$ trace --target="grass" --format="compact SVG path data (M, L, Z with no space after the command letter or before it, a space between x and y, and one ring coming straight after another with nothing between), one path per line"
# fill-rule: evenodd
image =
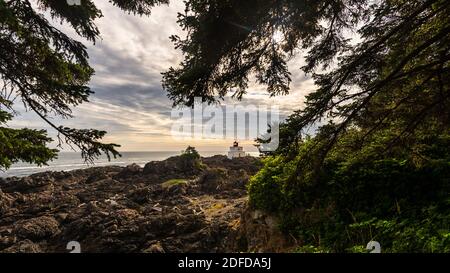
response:
M169 180L161 184L162 187L166 189L168 189L174 186L182 184L187 184L187 180L183 179L172 179L170 180Z

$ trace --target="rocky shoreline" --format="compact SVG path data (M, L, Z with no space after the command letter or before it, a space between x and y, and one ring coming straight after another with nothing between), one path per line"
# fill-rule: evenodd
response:
M261 165L259 159L251 157L239 158L231 160L222 155L202 159L200 165L194 166L181 157L173 157L163 161L149 162L144 168L134 165L123 167L98 167L67 172L51 172L41 173L22 178L8 178L0 181L0 252L24 253L49 252L69 252L66 245L72 241L79 242L82 252L139 252L150 253L173 252L223 252L276 250L254 247L262 242L246 237L248 222L243 225L242 215L248 215L256 223L262 219L260 214L246 211L246 185L250 176L256 173ZM252 233L259 233L254 229Z

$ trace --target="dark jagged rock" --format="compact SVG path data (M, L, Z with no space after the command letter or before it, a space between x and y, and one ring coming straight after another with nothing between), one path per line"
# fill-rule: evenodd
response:
M26 193L41 192L45 191L52 187L53 182L55 180L51 172L41 173L32 175L28 177L24 177L16 180L10 180L3 184L4 190L7 192L15 192Z
M294 248L296 243L292 236L286 236L280 231L279 226L280 219L276 216L262 211L246 208L242 213L240 221L240 227L234 241L232 248L238 251L245 251L263 253L286 252Z
M89 175L85 181L86 184L90 184L99 181L104 180L110 178L106 173L102 172L97 172L90 175Z
M4 251L2 252L9 253L42 253L43 251L39 245L32 242L33 241L27 240L23 240L25 241L20 241L20 242L8 248L4 249Z
M131 165L126 166L123 170L118 173L117 177L120 178L132 177L133 176L139 175L141 174L143 170L139 165L135 164L131 164Z
M65 172L48 172L24 178L8 178L0 183L0 252L68 252L66 247L69 242L76 241L80 243L82 252L138 252L153 253L176 252L220 252L235 251L234 242L238 233L236 227L246 203L246 193L245 186L249 177L259 169L259 159L249 158L230 160L222 156L203 158L202 162L179 156L164 161L148 163L144 169L135 164L125 167L101 167Z
M148 248L143 251L145 253L165 253L165 251L160 242L155 242L157 243L152 243Z
M213 168L215 169L210 169L206 171L200 176L199 181L200 189L205 192L211 193L215 193L219 191L221 186L226 183L228 173L226 169L220 168Z
M127 197L132 201L136 203L141 205L150 201L151 201L151 198L153 190L149 187L142 187L144 188L139 188L130 192Z
M4 194L0 188L0 217L1 217L7 212L8 212L12 204L13 198L9 195L5 193Z
M36 240L45 239L55 236L59 231L59 223L53 217L45 216L34 218L21 220L14 224L14 233L19 237L26 239Z
M145 165L144 170L143 169L144 174L152 174L161 175L165 177L169 175L186 176L198 175L201 171L201 167L196 160L192 160L188 157L182 156L177 156L175 157L171 157L166 160L162 161L154 161L149 163Z

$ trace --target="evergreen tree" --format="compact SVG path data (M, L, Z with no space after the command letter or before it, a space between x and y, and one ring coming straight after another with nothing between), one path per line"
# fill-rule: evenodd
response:
M186 2L186 12L179 15L179 23L188 33L187 38L171 37L176 45L184 54L184 60L179 66L164 73L163 83L175 105L181 104L192 105L195 97L202 97L204 101L213 102L224 97L229 92L239 100L246 93L251 75L255 75L258 83L267 85L267 91L271 96L287 94L291 80L288 64L289 59L303 52L306 62L301 70L314 78L317 89L307 96L306 107L293 113L280 128L280 152L297 151L291 146L297 147L304 129L317 124L324 119L332 119L334 123L323 126L318 134L319 141L312 149L316 158L323 159L346 131L355 126L364 126L365 138L395 122L395 129L386 141L386 148L406 140L420 126L432 121L436 130L448 130L450 113L449 109L450 7L446 0L420 0L416 1L390 0L375 1L359 0L308 1L304 0L251 0L245 1L191 0ZM350 34L360 37L358 42L352 42Z
M92 92L87 85L94 71L89 65L85 46L57 29L43 16L42 12L48 12L54 19L66 22L81 36L94 43L100 34L94 20L102 16L101 12L91 0L81 0L81 5L69 5L67 1L57 0L36 0L39 9L34 9L29 0L0 0L0 146L0 168L9 168L14 162L22 161L38 164L44 164L57 156L57 150L48 148L47 144L52 141L44 130L16 129L5 127L15 114L13 102L15 97L20 98L26 108L33 111L57 131L59 141L78 147L86 161L92 161L102 153L115 157L119 155L116 144L106 144L99 142L107 132L91 129L76 129L59 126L51 121L50 116L55 115L65 118L70 118L72 113L71 108L87 101ZM140 15L148 15L154 5L167 3L169 0L113 0L109 1L124 11Z

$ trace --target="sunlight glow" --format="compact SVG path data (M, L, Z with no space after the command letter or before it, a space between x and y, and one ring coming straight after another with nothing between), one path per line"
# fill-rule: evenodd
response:
M279 44L280 43L283 41L284 36L282 32L283 31L277 30L276 30L273 35L272 38L274 42L275 43Z

